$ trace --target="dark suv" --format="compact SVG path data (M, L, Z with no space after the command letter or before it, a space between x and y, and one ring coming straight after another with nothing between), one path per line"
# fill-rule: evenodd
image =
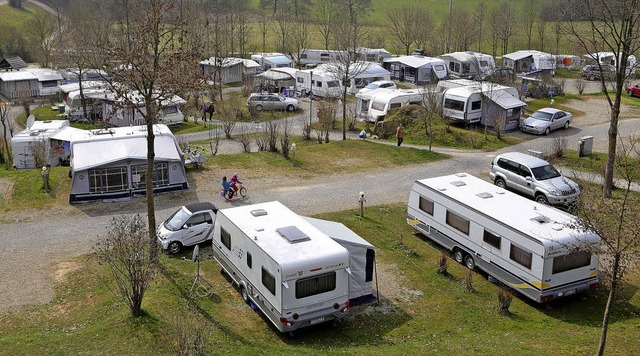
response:
M600 80L603 76L605 80L614 80L616 75L616 69L614 66L606 64L601 64L602 72L600 71L600 67L597 65L586 65L582 70L580 74L584 78L591 81L596 80Z

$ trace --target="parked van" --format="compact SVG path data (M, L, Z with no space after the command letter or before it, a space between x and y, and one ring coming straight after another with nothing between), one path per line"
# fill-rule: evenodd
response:
M598 255L591 253L590 249L599 244L600 237L594 232L577 229L577 218L569 213L532 201L465 173L419 180L414 183L409 195L407 222L417 231L452 252L454 259L471 269L478 268L487 273L490 279L496 280L537 302L544 302L573 295L597 287L598 283Z
M213 256L223 270L239 288L245 302L256 305L280 332L291 332L300 328L329 321L340 321L345 317L349 308L349 253L344 247L300 216L296 214L278 201L218 210L214 227L213 244Z

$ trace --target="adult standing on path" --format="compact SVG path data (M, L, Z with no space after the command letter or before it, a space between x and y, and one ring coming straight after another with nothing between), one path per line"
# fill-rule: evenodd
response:
M404 127L402 123L400 123L396 131L397 142L397 146L401 146L405 134L404 129Z

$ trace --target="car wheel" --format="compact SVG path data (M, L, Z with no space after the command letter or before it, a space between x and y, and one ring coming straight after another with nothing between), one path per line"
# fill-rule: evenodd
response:
M292 105L288 105L286 109L288 112L291 112L295 110L294 106Z
M549 203L547 197L543 194L539 194L535 197L535 201L541 204L545 205L549 205Z
M176 241L174 241L170 243L167 250L172 254L175 254L179 252L182 246L180 242Z
M249 297L248 292L244 286L241 286L241 293L242 299L246 302L244 303L249 303Z
M544 132L545 135L549 135L551 131L549 127L547 127Z
M464 261L464 255L463 251L457 248L456 248L453 253L454 260L459 263L462 264Z
M565 121L564 128L565 130L569 128L570 123L568 120L566 123Z
M632 97L634 96L633 93L633 92L634 91L630 90L629 89L628 94L631 98Z
M475 268L475 262L472 256L467 254L465 257L464 262L466 267L472 270L473 269Z
M255 107L257 111L261 111L263 110L263 106L261 105L256 105L256 107Z
M494 184L499 187L505 189L506 189L506 185L505 181L501 178L496 178Z

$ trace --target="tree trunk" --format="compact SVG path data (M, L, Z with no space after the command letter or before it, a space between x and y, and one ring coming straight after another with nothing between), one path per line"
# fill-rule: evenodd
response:
M613 184L614 166L616 157L616 153L619 115L620 99L617 97L611 110L610 124L608 132L608 151L605 174L603 188L603 198L610 198L612 195Z
M614 299L618 281L618 272L620 260L620 253L615 253L612 270L612 275L611 286L608 297L607 302L604 313L601 335L597 355L602 356L606 345L606 341L609 321L612 305Z
M347 101L346 103L347 93L347 83L346 79L344 84L343 82L344 90L343 89L342 103L342 132L343 140L347 140L346 133L346 109ZM345 77L348 78L348 76Z
M147 112L149 116L146 118L147 134L147 160L145 180L146 188L146 197L148 221L148 225L150 249L150 259L152 263L156 263L158 260L157 246L155 210L153 188L154 163L155 155L154 143L155 137L153 129L154 129L154 116L153 109L149 107Z

